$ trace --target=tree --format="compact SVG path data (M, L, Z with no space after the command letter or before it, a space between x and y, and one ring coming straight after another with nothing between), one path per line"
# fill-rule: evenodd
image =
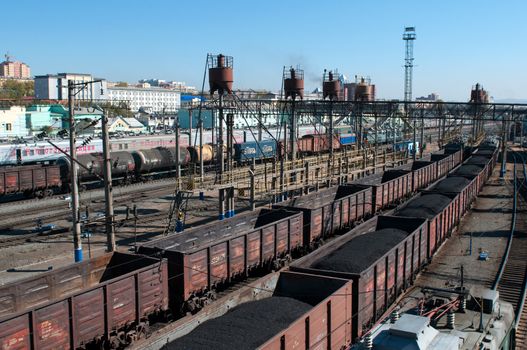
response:
M9 99L21 100L25 97L30 97L34 95L34 85L33 81L24 82L15 80L6 80L0 89L0 98Z

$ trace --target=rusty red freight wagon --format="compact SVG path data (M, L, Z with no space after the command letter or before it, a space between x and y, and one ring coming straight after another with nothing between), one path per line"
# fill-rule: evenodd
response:
M351 184L358 184L372 187L373 212L377 212L399 202L412 193L412 172L405 170L388 170L383 173L377 174L353 181Z
M437 179L437 163L432 161L424 160L419 160L400 166L394 169L401 170L407 170L412 172L412 191L415 192L421 189L425 188Z
M372 190L370 186L349 184L351 185L342 185L292 199L275 205L274 208L284 208L289 210L300 211L303 213L303 230L304 234L303 239L305 245L310 248L316 245L321 239L350 228L357 222L372 215Z
M297 349L327 349L340 350L350 347L352 340L352 295L353 289L351 280L291 272L281 272L275 286L266 297L240 304L219 317L211 319L199 325L189 333L165 345L165 349L182 349L193 350L210 349L225 350L236 349L241 350L258 349L262 350Z
M0 168L0 196L18 193L22 193L27 196L34 195L38 197L51 196L55 190L59 190L62 184L60 174L60 167L53 165L46 166L40 165L27 165L23 166L10 166Z
M476 197L478 192L476 177L469 177L450 175L448 177L440 181L429 190L435 193L448 194L450 193L459 194L459 207L458 220L467 212L471 204Z
M258 211L245 213L220 222L214 222L189 229L181 233L149 242L140 246L138 252L146 255L163 257L168 260L172 309L184 312L195 312L215 298L215 291L237 280L245 278L254 271L277 269L291 260L291 255L303 248L302 213L297 211L261 209Z
M458 212L459 198L458 193L453 196L444 194L432 193L423 193L406 203L395 211L395 216L403 217L410 218L408 217L422 218L427 220L428 228L428 257L430 260L437 250L446 239L448 235L456 224L456 212Z
M353 339L360 337L412 283L415 276L427 261L426 251L427 229L426 220L415 218L402 218L390 216L378 216L371 219L342 236L323 246L308 255L293 262L290 267L291 271L349 279L353 281Z
M0 312L0 344L3 349L75 349L92 344L98 346L106 345L116 347L128 344L141 335L148 327L149 318L155 315L161 315L168 310L168 282L166 261L135 255L120 253L112 253L44 273L0 287L0 300L2 300Z

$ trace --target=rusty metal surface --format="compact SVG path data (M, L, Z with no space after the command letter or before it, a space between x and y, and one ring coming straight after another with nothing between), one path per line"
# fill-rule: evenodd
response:
M401 218L390 216L376 216L342 236L316 250L308 255L297 260L290 265L290 270L301 272L349 279L353 281L354 315L355 315L353 337L359 336L366 329L384 312L389 302L394 300L402 292L403 288L396 288L400 284L396 276L403 276L402 284L406 287L410 285L414 277L424 264L426 257L421 251L423 247L423 242L427 236L427 223L425 219L407 218ZM376 261L368 262L368 267L359 273L352 273L321 270L311 267L314 263L326 257L357 236L385 228L397 228L409 233L406 238L386 252ZM407 261L413 262L411 268L399 263ZM412 275L407 273L407 271L413 271ZM362 259L359 255L354 259Z
M111 330L117 330L126 325L138 324L141 319L148 314L168 309L167 261L123 253L111 253L92 259L38 275L1 288L1 297L5 302L2 306L4 312L0 318L0 344L24 344L29 341L35 349L76 348L97 339L109 338ZM34 331L28 333L29 340L25 340L24 332L26 328ZM136 294L141 302L136 301Z
M223 221L221 229L216 222L195 228L174 236L150 242L139 247L139 252L149 255L157 254L167 258L169 266L169 273L172 278L169 285L173 297L171 301L174 308L179 311L184 301L192 301L188 305L193 311L195 307L201 307L200 302L191 300L196 297L202 298L209 291L219 289L227 285L237 277L247 277L257 268L269 268L303 246L302 231L302 213L284 210L273 210L263 209L257 212L251 212ZM237 255L229 255L230 251L235 251Z

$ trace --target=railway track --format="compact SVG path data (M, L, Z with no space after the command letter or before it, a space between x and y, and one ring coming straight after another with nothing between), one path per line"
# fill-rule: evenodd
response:
M526 180L527 170L526 165L527 157L520 153L513 151L512 154L515 164L514 171L514 186L515 196L513 208L513 218L507 251L503 259L504 259L493 288L498 290L502 299L512 304L516 315L516 348L523 349L527 347L527 310L524 308L527 277L527 235L523 228L525 227L518 227L519 222L519 218L527 208L527 196Z

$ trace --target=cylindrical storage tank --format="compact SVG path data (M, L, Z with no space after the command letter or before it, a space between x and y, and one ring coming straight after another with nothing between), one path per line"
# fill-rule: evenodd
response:
M303 100L304 92L304 74L303 70L291 68L290 67L289 71L284 71L284 89L286 98L291 97L294 101L298 95Z
M232 60L232 56L225 56L221 54L215 57L210 56L209 61L210 65L209 72L209 81L211 96L216 90L221 94L225 93L232 94L233 75Z
M329 71L329 72L326 77L326 73L324 73L323 86L323 98L324 100L327 96L331 100L337 100L339 99L340 91L340 82L338 79L334 79L334 75L332 71ZM338 73L334 73L337 74L338 76Z

